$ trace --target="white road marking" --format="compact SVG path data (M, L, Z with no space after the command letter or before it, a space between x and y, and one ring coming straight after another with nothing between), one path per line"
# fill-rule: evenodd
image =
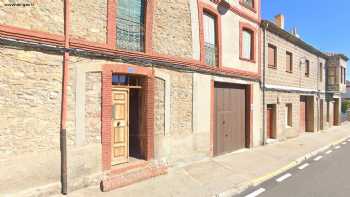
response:
M278 182L281 182L288 178L292 176L290 173L288 173L282 176L275 180Z
M245 196L246 197L255 197L266 191L266 189L262 188L259 189Z
M350 139L347 140L350 142Z
M346 142L341 143L344 145L348 143Z
M301 170L309 166L309 163L306 163L298 167L299 170Z
M328 154L329 154L333 152L334 151L330 150L325 153Z
M342 147L340 146L336 146L335 149L340 149Z
M317 161L323 158L322 156L319 156L315 158L314 161Z

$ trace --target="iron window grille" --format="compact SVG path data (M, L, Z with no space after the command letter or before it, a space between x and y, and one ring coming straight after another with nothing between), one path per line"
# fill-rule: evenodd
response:
M217 64L217 50L216 45L205 42L205 63L208 65L212 66L216 66Z
M117 11L118 15L116 21L116 27L117 37L116 42L117 48L122 49L133 51L145 51L145 27L144 12L145 6L143 0L133 1L134 2L129 2L125 0L118 0L118 6Z

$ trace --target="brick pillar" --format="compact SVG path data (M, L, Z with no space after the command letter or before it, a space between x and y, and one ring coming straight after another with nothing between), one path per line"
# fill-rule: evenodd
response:
M109 170L111 167L111 131L110 133L112 122L111 112L112 110L112 74L111 70L107 69L104 69L102 75L102 110L101 114L102 118L101 138L102 144L102 157L103 161L102 162L103 170Z

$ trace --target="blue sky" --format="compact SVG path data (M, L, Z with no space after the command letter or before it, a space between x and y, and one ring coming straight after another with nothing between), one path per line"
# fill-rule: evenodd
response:
M264 19L273 20L274 16L280 13L285 14L285 27L288 32L294 27L297 27L298 33L304 41L323 51L327 51L343 53L350 58L350 0L262 0L262 18ZM350 79L350 69L347 69L347 79Z

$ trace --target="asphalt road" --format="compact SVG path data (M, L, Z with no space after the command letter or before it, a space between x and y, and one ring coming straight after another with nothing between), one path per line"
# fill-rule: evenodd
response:
M237 196L242 197L350 197L350 139L336 146L334 146L302 163L299 165L255 187L249 189Z

